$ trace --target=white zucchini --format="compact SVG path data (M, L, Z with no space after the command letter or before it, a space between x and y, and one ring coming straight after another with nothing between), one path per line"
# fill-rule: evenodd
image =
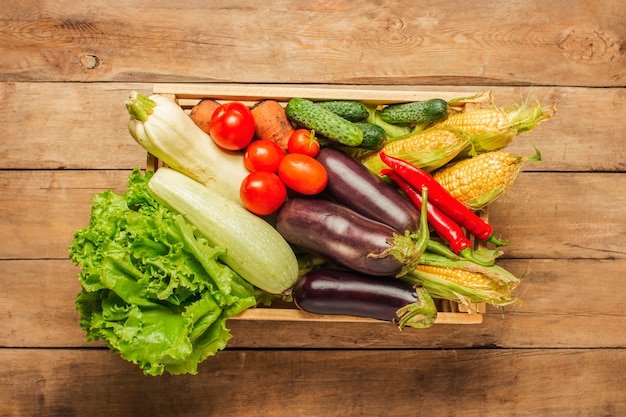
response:
M179 172L166 168L159 168L148 182L148 190L156 200L182 215L197 228L210 244L227 249L221 260L249 282L261 289L274 294L280 294L294 285L298 277L299 266L294 252L277 230L264 220L248 211L238 204Z
M242 205L240 197L240 185L249 172L245 167L242 153L224 150L216 145L209 135L200 129L178 104L168 98L158 95L144 96L133 90L125 103L130 116L129 130L132 137L148 152L159 159L171 168L183 173Z

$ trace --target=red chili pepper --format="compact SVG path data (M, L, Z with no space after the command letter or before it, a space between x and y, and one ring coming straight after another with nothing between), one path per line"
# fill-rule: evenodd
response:
M480 240L492 242L498 246L503 246L508 244L508 242L500 242L493 234L493 228L476 214L455 198L444 188L426 171L408 162L398 158L387 155L383 152L380 153L381 160L408 183L418 191L425 187L429 189L429 201L470 233Z
M446 242L454 253L464 258L479 264L487 266L493 265L494 261L483 261L478 259L473 256L473 243L465 234L461 226L435 206L427 201L427 214L428 222L439 236ZM398 186L414 204L417 208L421 210L422 204L422 198L421 194L397 173L390 169L383 169L380 174L386 176Z
M427 207L428 222L439 235L449 244L451 249L457 254L467 248L473 248L473 243L467 237L460 226L449 217L442 212L434 205L428 202ZM422 205L422 201L421 194L392 169L383 169L380 174L386 176L391 180L402 190L419 210Z

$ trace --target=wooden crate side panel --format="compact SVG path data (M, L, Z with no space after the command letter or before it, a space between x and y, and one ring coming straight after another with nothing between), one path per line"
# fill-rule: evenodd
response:
M493 101L493 93L488 90L463 91L443 90L424 91L414 87L406 87L402 89L391 89L382 87L374 88L369 88L361 86L341 86L328 84L320 86L274 85L250 84L206 84L190 83L180 84L162 84L156 83L153 88L153 93L163 95L177 100L183 105L188 106L203 98L211 98L224 101L242 101L248 103L253 103L262 99L271 99L281 102L286 102L295 97L302 97L317 101L340 99L361 101L367 104L388 104L424 100L436 97L448 100L464 98L461 102L477 102L481 103Z

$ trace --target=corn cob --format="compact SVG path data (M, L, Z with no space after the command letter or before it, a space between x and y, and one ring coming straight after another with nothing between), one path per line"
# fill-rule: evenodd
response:
M464 133L456 129L448 128L436 128L424 130L418 133L407 135L389 142L381 149L385 154L400 158L409 162L427 171L432 171L444 165L453 159L462 151L471 146L468 136ZM380 158L378 152L368 155L361 159L361 162L374 173L379 174L381 170L387 167Z
M494 279L481 272L467 270L450 266L426 265L418 265L412 274L412 282L421 284L433 297L459 302L464 305L483 302L498 306L504 306L515 302L516 298L512 295L512 291L517 285L517 281L510 282Z
M402 279L415 285L422 285L433 297L458 302L468 307L473 303L487 303L499 306L510 304L516 301L512 293L519 283L521 279L498 265L484 266L465 259L454 260L428 250L423 253L415 270L403 276ZM525 270L523 277L529 272Z
M515 104L506 108L500 108L494 105L485 106L453 114L443 121L438 123L437 126L447 126L459 129L467 133L473 145L473 153L468 156L501 149L510 144L517 135L531 130L542 121L551 117L556 111L555 107L551 113L546 112L538 102L532 105L525 103Z
M523 168L523 163L528 160L539 161L541 157L539 151L532 157L517 156L505 151L491 151L455 163L434 172L433 177L438 182L453 196L469 208L473 210L481 209L501 196L514 182Z
M509 116L501 109L494 106L488 106L486 107L479 107L474 109L453 114L443 121L438 124L442 126L449 126L457 128L465 132L470 135L475 135L482 132L495 129L497 130L509 127Z
M488 290L497 288L498 282L493 280L478 272L463 270L463 269L446 266L418 265L416 269L420 272L434 274L443 277L448 281L454 284L479 289L483 289Z

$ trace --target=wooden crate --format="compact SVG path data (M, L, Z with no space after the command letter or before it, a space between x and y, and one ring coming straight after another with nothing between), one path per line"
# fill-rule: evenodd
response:
M232 84L154 84L153 93L167 97L175 101L187 112L203 98L211 98L221 103L232 101L239 101L251 106L260 99L273 99L284 105L293 97L301 97L316 100L344 99L357 100L370 104L387 104L429 99L436 97L448 100L471 96L471 98L454 103L459 108L492 101L492 97L490 91L483 94L447 91L429 91L368 88L345 88L334 86L312 86ZM292 303L278 303L269 307L261 307L247 310L231 319L257 321L297 321L373 323L381 323L378 320L348 316L312 314L296 309ZM482 324L485 303L479 303L466 306L450 301L436 299L438 314L435 324ZM147 170L156 170L163 164L149 153L147 159ZM487 213L481 213L485 218Z

